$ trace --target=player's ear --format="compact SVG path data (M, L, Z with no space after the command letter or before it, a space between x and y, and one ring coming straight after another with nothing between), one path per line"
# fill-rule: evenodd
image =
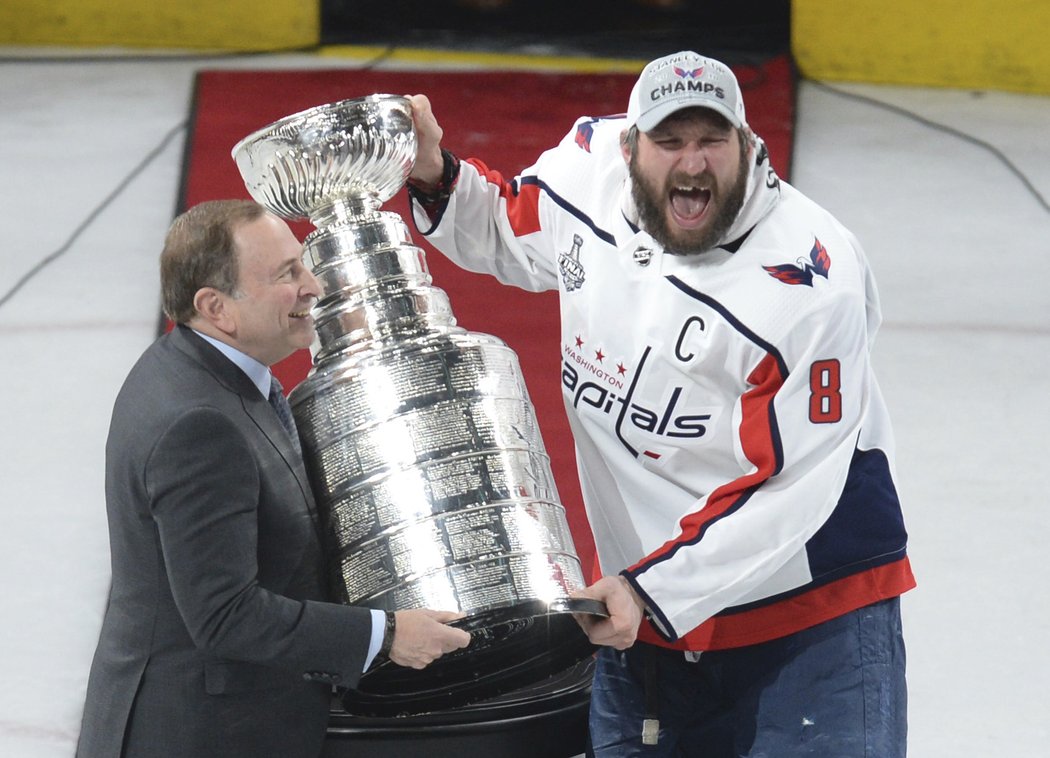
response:
M620 140L621 153L624 159L625 163L630 163L632 148L628 130L624 129L620 134Z

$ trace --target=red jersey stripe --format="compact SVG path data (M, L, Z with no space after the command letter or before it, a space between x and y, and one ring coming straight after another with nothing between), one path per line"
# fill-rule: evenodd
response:
M637 638L641 641L668 648L695 651L728 649L761 643L797 632L883 599L897 596L915 587L915 582L908 557L851 575L791 598L752 610L713 617L672 643L668 643L647 621L643 621Z
M539 187L535 184L522 184L516 192L512 183L506 182L499 172L488 168L482 161L472 158L467 159L489 183L499 188L499 194L506 204L506 213L515 235L519 237L536 232L541 230L538 211Z
M627 570L633 575L644 571L646 567L661 560L682 545L696 542L709 524L717 520L741 502L741 497L776 473L781 465L779 437L774 421L772 406L776 393L784 383L780 362L772 354L767 354L748 378L748 382L755 386L741 397L742 419L740 426L741 445L745 455L755 465L756 470L713 491L707 500L706 506L699 511L687 515L680 522L681 531L677 538L667 542Z

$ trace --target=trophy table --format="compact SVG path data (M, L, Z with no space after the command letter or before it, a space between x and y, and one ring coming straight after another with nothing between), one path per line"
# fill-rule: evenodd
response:
M329 104L291 115L244 138L232 152L250 194L275 214L290 219L308 218L316 228L304 242L304 258L325 290L314 309L317 337L312 347L313 369L289 396L303 444L303 455L322 517L332 583L342 602L386 611L428 607L465 613L458 624L472 633L472 644L418 671L387 662L366 673L358 688L342 696L345 710L360 718L412 717L444 723L448 709L478 710L478 702L514 702L516 691L535 702L547 681L560 693L577 693L586 682L592 648L572 617L573 612L605 613L601 603L570 598L585 583L516 354L498 338L458 327L446 293L433 286L422 249L414 245L403 219L379 207L402 188L415 161L416 139L409 101L397 95L377 95Z

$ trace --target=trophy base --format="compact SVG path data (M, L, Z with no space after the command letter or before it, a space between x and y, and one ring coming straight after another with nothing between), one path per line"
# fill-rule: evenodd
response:
M473 638L467 648L442 657L423 670L411 669L387 662L367 672L356 689L345 692L342 699L346 711L352 715L386 717L417 715L457 708L500 696L551 677L590 657L595 650L572 616L573 612L606 615L604 604L592 600L562 599L549 604L541 601L531 601L511 608L495 609L468 617L452 624L471 632Z
M402 758L407 755L425 755L429 758L462 758L466 756L485 756L489 758L568 758L582 755L587 747L589 703L595 662L588 658L531 686L512 691L498 697L460 708L397 718L362 717L349 714L334 700L322 758Z

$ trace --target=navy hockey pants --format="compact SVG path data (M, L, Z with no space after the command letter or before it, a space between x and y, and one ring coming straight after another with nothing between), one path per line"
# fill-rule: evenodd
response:
M591 700L589 757L596 758L626 758L635 756L677 758L792 758L800 756L827 758L902 758L906 755L907 699L899 597L874 604L784 638L749 647L702 653L694 663L682 653L639 643L624 652L604 647L599 653ZM647 718L659 721L656 745L642 744L643 721Z

